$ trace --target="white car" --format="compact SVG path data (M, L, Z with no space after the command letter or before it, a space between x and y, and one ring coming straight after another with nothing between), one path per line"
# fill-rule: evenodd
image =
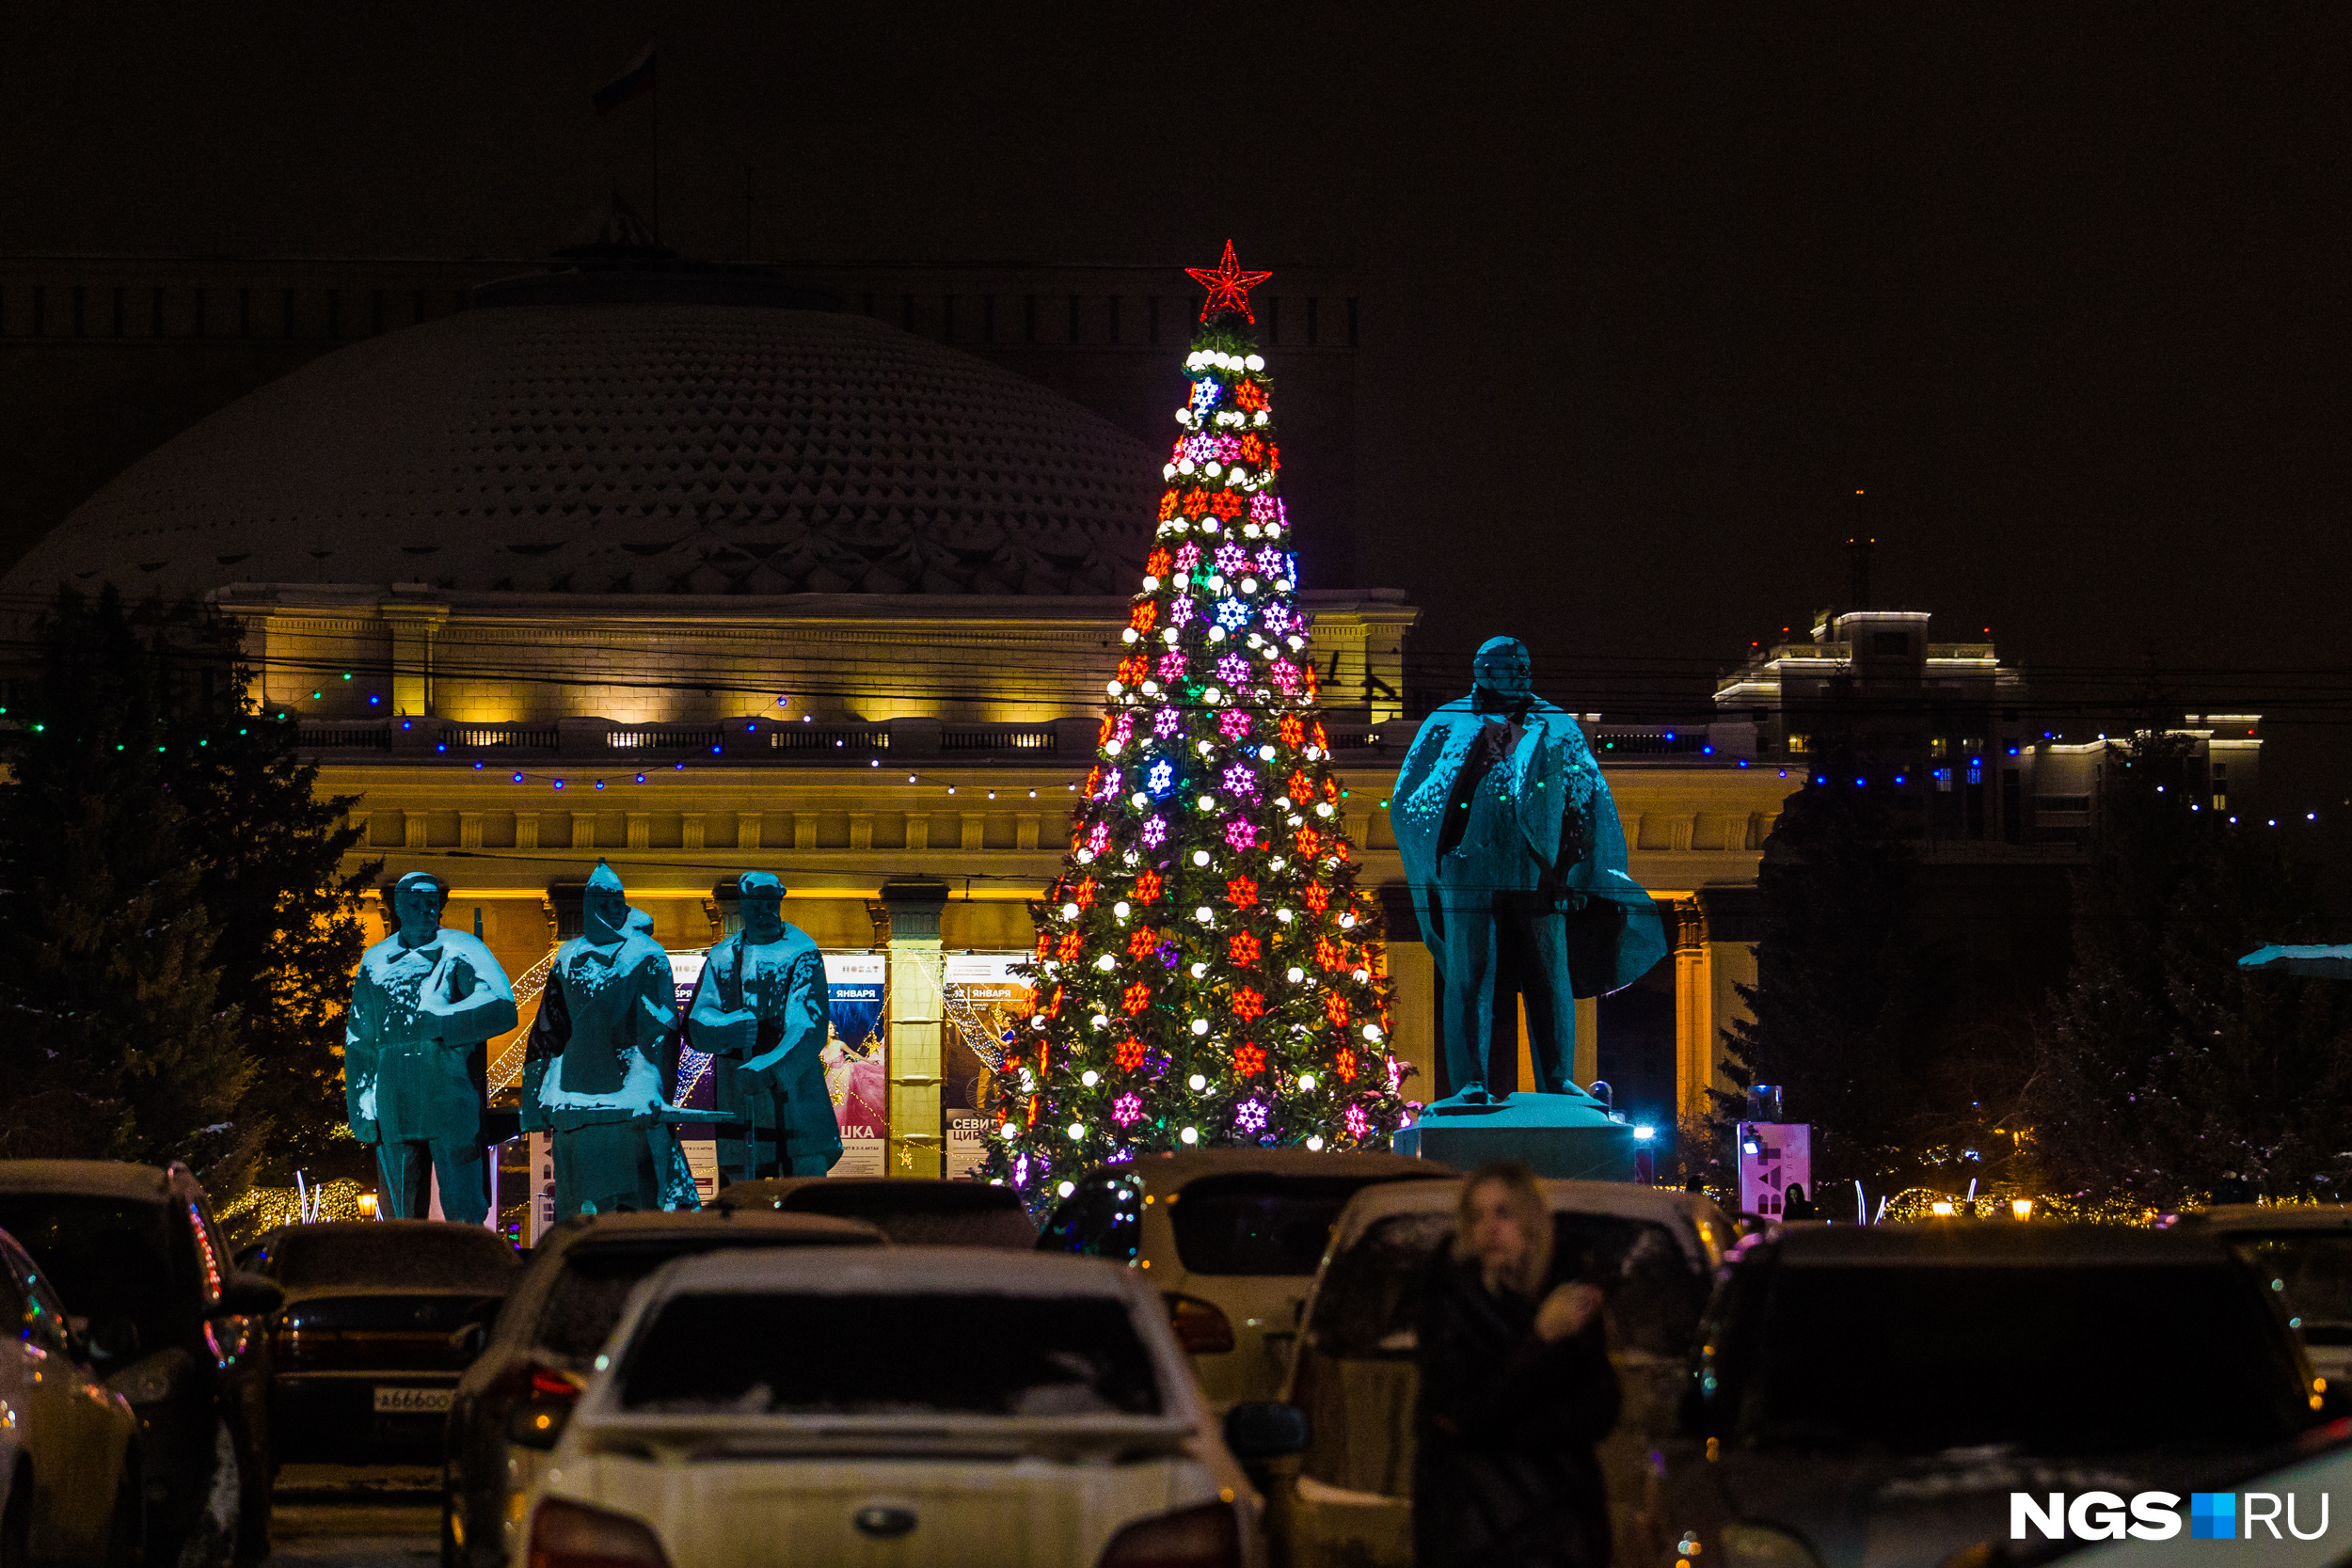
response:
M1300 1461L1269 1479L1271 1529L1282 1560L1298 1567L1410 1568L1418 1302L1434 1253L1452 1240L1461 1182L1457 1180L1378 1185L1359 1193L1341 1213L1305 1314L1306 1330L1284 1388L1312 1431ZM1599 1447L1619 1563L1674 1561L1654 1459L1659 1441L1673 1431L1688 1376L1688 1345L1735 1227L1705 1196L1625 1182L1549 1180L1540 1183L1554 1217L1556 1258L1585 1257L1587 1274L1607 1291L1607 1340L1624 1398L1617 1428Z
M0 1565L48 1560L103 1562L109 1568L134 1568L142 1556L144 1507L139 1474L138 1424L127 1401L107 1387L88 1364L87 1346L72 1327L47 1277L6 1232L0 1234Z
M1203 1405L1158 1297L1136 1273L1091 1259L953 1248L727 1252L674 1262L646 1280L633 1295L534 1488L514 1568L747 1568L786 1560L815 1563L1254 1568L1264 1560L1259 1497ZM1295 1411L1255 1404L1228 1418L1235 1446L1266 1457L1303 1442Z

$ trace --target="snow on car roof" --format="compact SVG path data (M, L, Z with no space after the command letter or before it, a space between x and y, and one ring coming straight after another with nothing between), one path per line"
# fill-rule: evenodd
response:
M861 1250L853 1254L782 1249L715 1252L668 1264L660 1276L662 1293L779 1290L836 1294L884 1292L910 1294L980 1291L1009 1294L1131 1296L1129 1271L1100 1259L1074 1256L951 1247L909 1246Z

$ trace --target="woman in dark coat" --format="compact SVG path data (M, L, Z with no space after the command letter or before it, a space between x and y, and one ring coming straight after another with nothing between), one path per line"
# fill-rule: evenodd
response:
M1616 1422L1620 1393L1604 1344L1600 1291L1555 1270L1549 1210L1532 1173L1515 1163L1496 1163L1474 1172L1464 1183L1454 1243L1435 1259L1425 1286L1420 1321L1414 1527L1418 1568L1605 1568L1612 1553L1605 1487L1593 1447Z

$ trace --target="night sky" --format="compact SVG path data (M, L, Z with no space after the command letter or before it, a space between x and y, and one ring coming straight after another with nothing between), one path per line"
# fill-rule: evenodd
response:
M1702 706L1716 669L1844 595L1846 534L1876 534L1878 598L1936 610L1942 636L1993 635L2057 692L2125 688L2152 657L2194 705L2261 707L2273 807L2311 810L2352 798L2345 278L2352 257L2352 11L2324 7L1579 6L1479 17L1477 8L973 8L420 4L393 7L244 6L237 19L56 3L15 7L0 245L18 251L536 255L569 236L611 188L648 201L643 103L598 119L587 97L649 40L660 44L663 238L687 253L740 258L747 166L761 257L1208 264L1230 233L1248 266L1343 262L1364 277L1359 536L1352 563L1307 563L1310 583L1402 586L1426 609L1416 658L1453 672L1489 631L1512 629L1537 647L1547 693L1573 707Z

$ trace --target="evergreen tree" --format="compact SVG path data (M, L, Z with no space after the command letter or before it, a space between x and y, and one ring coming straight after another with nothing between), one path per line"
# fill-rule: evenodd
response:
M1788 800L1758 871L1764 925L1756 947L1758 984L1736 988L1752 1015L1724 1031L1726 1076L1743 1088L1758 1083L1781 1085L1787 1117L1812 1125L1814 1174L1818 1182L1844 1184L1857 1178L1874 1185L1912 1164L1905 1138L1920 1117L1940 986L1915 921L1912 854L1899 836L1883 789L1873 792L1851 752L1834 745L1804 787ZM1720 1126L1746 1117L1740 1096L1714 1095Z
M0 1145L8 1153L189 1161L218 1192L242 1187L260 1163L317 1167L341 1117L338 1015L358 943L355 896L375 867L342 876L339 860L358 836L341 818L348 801L312 799L312 770L295 760L294 726L262 720L250 701L251 674L235 657L239 626L209 620L194 606L128 611L110 590L93 603L67 591L37 633L40 671L12 702L11 782L0 791L0 863L8 868L0 927L22 958L0 985L20 1022L0 1046L14 1091L0 1107Z
M1045 1202L1071 1173L1149 1151L1210 1145L1379 1147L1401 1121L1403 1065L1390 1056L1376 904L1360 893L1316 691L1279 485L1269 377L1249 328L1246 289L1265 275L1241 273L1229 245L1219 269L1193 273L1212 290L1184 368L1189 381L1152 546L1124 636L1131 651L1116 670L1062 875L1036 913L1035 1013L1005 1061L990 1173Z
M2315 939L2317 908L2310 879L2261 828L2235 826L2202 807L2194 761L2181 736L2152 728L2111 754L2102 782L2099 834L2089 869L2076 879L2070 976L2042 1037L2031 1145L2046 1180L2061 1191L2169 1206L2207 1195L2223 1172L2238 1171L2279 1196L2342 1195L2344 1127L2352 1111L2352 987L2241 970L2235 959L2263 943Z

